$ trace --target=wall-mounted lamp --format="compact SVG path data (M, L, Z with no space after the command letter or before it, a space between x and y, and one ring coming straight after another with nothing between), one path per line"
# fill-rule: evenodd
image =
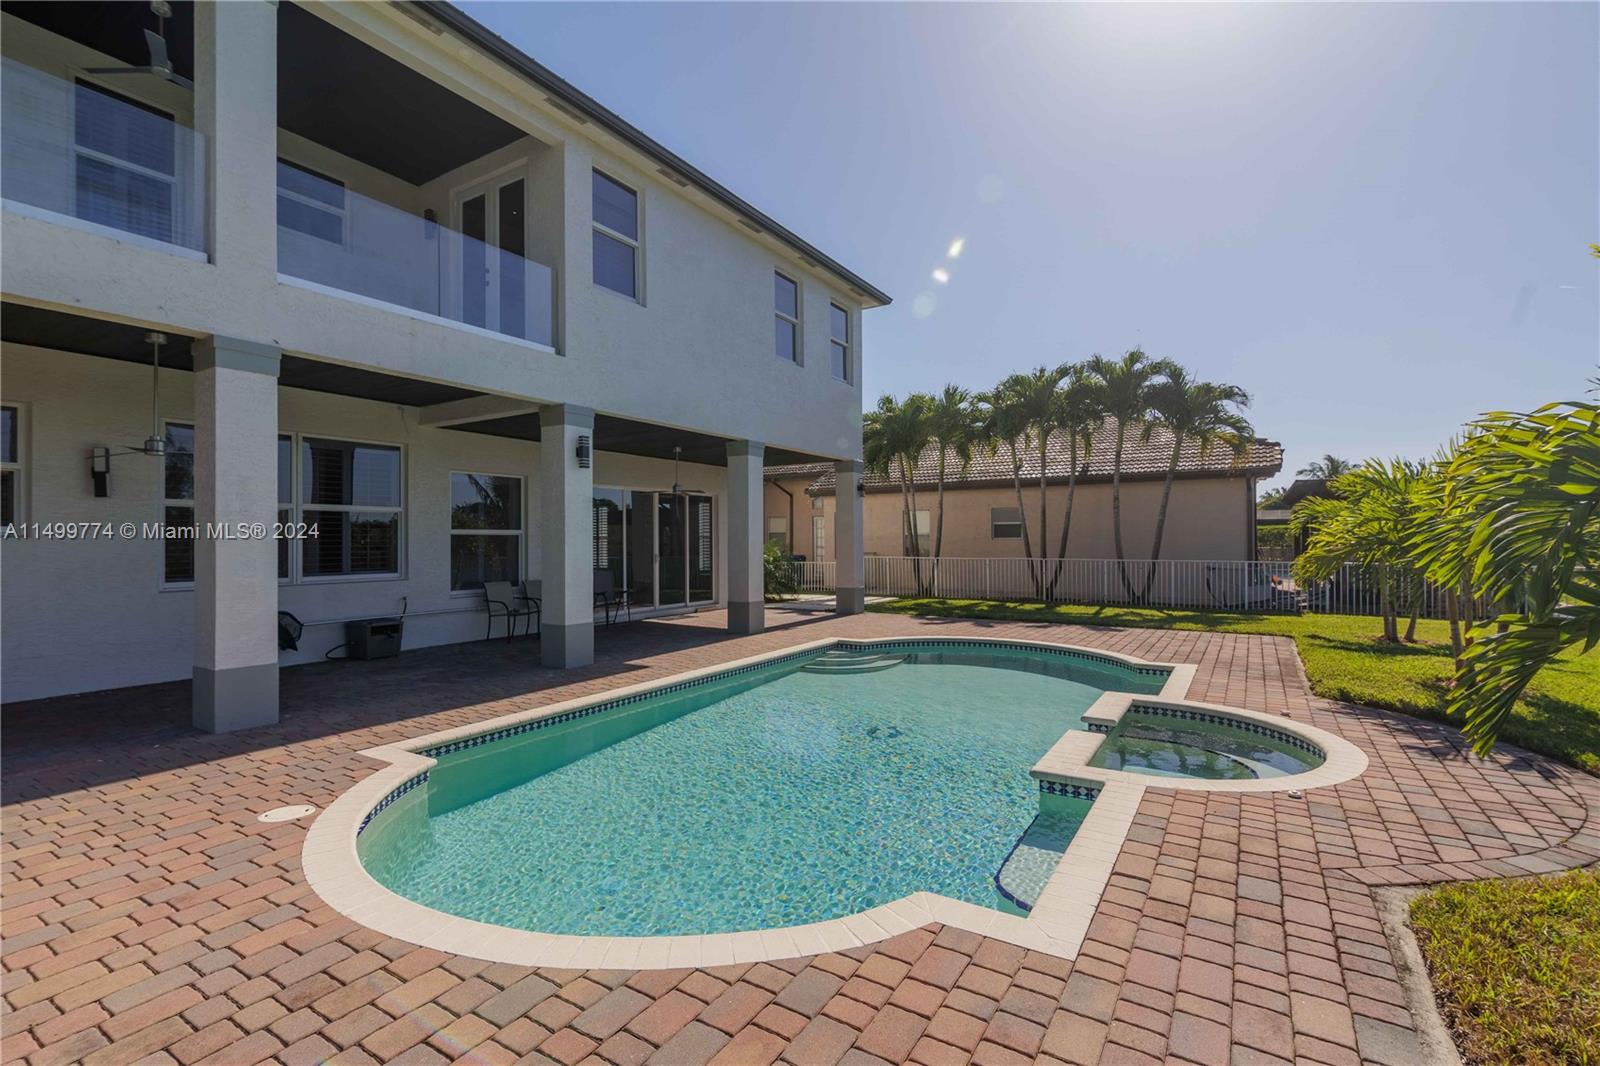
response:
M436 213L431 207L423 210L423 217L425 222L424 233L425 240L434 240L436 236L437 224Z
M585 434L577 437L576 452L576 458L580 469L587 469L591 467L591 438Z
M864 498L865 494L865 487L864 480L858 477L856 484L856 491L857 495Z
M111 454L110 448L105 446L95 446L91 451L90 460L93 485L93 495L98 498L108 497Z

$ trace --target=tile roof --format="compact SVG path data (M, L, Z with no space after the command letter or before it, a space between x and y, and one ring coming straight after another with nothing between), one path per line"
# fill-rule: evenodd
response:
M832 472L835 465L831 462L813 462L809 463L790 464L765 467L764 472L765 479L771 481L788 479L807 476L814 477L826 472Z
M1238 457L1227 446L1215 445L1202 456L1198 443L1185 443L1180 452L1178 478L1243 476L1270 477L1282 469L1283 449L1279 442L1257 439ZM1122 476L1124 480L1145 480L1165 477L1171 451L1172 434L1159 427L1152 430L1150 441L1143 440L1140 430L1131 426L1123 453ZM976 451L964 472L955 464L947 464L946 486L971 487L1012 482L1010 451L1002 446L994 455L982 450ZM1087 461L1080 460L1079 481L1109 481L1112 475L1117 422L1108 418L1095 432ZM1069 473L1069 451L1065 433L1053 434L1047 454L1047 478L1053 482L1066 480ZM937 483L937 450L930 446L919 458L913 479L918 486ZM1028 447L1022 453L1022 478L1036 483L1039 476L1038 450ZM829 465L807 489L810 494L832 494L834 487L833 469ZM898 482L892 474L868 472L863 479L868 488L897 486Z

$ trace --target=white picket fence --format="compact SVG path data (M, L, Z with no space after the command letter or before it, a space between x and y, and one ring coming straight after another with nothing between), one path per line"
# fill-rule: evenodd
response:
M966 599L1027 600L1094 605L1128 605L1209 610L1329 613L1379 615L1381 596L1377 580L1357 566L1346 566L1330 580L1303 587L1294 581L1290 561L1253 561L1062 559L1035 560L1019 559L945 558L868 556L865 560L865 591L868 596L923 596ZM835 562L792 562L799 591L824 594L835 590ZM1444 617L1445 590L1424 582L1418 590L1422 617ZM1412 603L1402 596L1400 610L1409 615Z

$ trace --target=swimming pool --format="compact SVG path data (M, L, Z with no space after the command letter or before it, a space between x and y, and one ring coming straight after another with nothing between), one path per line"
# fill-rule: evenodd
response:
M1135 705L1123 716L1088 764L1093 767L1166 777L1219 780L1252 780L1278 778L1298 774L1322 765L1325 755L1319 747L1288 731L1221 715L1171 711Z
M360 857L373 878L399 895L448 914L515 928L594 936L688 935L795 925L843 917L925 890L984 907L1008 906L996 875L1040 810L1040 789L1028 771L1106 690L1157 693L1169 671L1129 667L1108 659L1015 647L895 645L818 653L641 700L487 744L439 753L425 796L360 834ZM1057 860L1091 806L1086 796L1052 798Z
M618 969L712 967L850 950L935 922L1070 960L1079 950L1148 789L1284 791L1333 785L1361 774L1367 759L1354 745L1308 722L1185 700L1197 668L1039 641L920 636L894 639L831 638L365 750L384 766L347 789L312 823L300 855L307 883L328 905L367 928L441 951L518 965ZM1281 778L1167 778L1092 763L1122 723L1163 716L1274 733L1324 753L1322 764Z

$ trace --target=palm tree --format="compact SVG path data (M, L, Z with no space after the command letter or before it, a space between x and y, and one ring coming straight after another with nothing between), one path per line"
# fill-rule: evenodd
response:
M1463 655L1446 708L1464 719L1464 733L1481 756L1491 750L1506 717L1534 675L1570 646L1581 645L1585 653L1600 645L1600 406L1591 401L1550 404L1529 414L1493 413L1477 423L1450 463L1460 504L1472 514L1464 547L1450 531L1429 526L1412 544L1445 581L1458 573L1470 581L1472 592L1489 601L1523 602L1524 610L1482 620Z
M1408 543L1425 528L1426 511L1420 504L1420 468L1399 460L1372 460L1335 479L1330 486L1335 495L1330 498L1309 498L1296 503L1291 522L1296 531L1311 529L1304 551L1294 561L1295 578L1303 583L1329 580L1347 564L1359 565L1378 583L1384 642L1400 642L1397 618L1401 595L1414 587L1420 570Z
M1355 469L1354 464L1331 454L1326 454L1319 460L1311 463L1297 471L1296 477L1331 480Z
M1009 377L994 388L975 397L978 419L976 428L977 440L992 454L997 454L1003 446L1010 458L1025 558L1033 559L1030 533L1021 485L1021 450L1027 439L1028 428L1014 393L1012 382Z
M1256 505L1258 509L1276 509L1280 507L1283 500L1287 493L1287 487L1278 487L1261 492L1258 497Z
M1047 486L1049 441L1056 427L1060 408L1057 389L1070 370L1066 364L1055 368L1038 367L1030 373L1010 375L1002 384L1002 388L1010 398L1025 438L1031 441L1038 454L1039 524L1039 559L1031 565L1035 589L1040 598L1044 598L1044 561L1048 532ZM1018 464L1018 480L1020 485L1020 464Z
M975 435L975 421L971 395L967 390L953 384L947 384L940 394L932 398L927 414L927 429L937 452L937 510L932 547L932 570L930 583L936 587L942 544L945 504L945 487L949 461L958 462L960 471L964 473L970 461Z
M1049 597L1054 597L1068 550L1077 479L1081 470L1090 458L1094 432L1102 424L1104 413L1100 392L1085 370L1085 364L1079 363L1069 367L1056 396L1057 412L1054 420L1058 429L1065 435L1069 452L1068 484L1063 524L1056 559L1055 570L1050 582Z
M1253 438L1253 427L1238 409L1249 406L1250 396L1239 386L1195 381L1179 366L1167 370L1166 380L1154 384L1149 393L1153 419L1145 424L1142 439L1148 443L1157 427L1172 435L1171 451L1155 528L1151 558L1141 599L1148 599L1156 573L1155 562L1160 558L1171 491L1184 444L1197 443L1202 460L1216 444L1226 444L1239 457Z
M1127 573L1122 533L1120 497L1122 461L1129 429L1147 418L1150 412L1150 390L1156 381L1178 369L1171 360L1151 359L1140 348L1133 348L1118 361L1094 354L1084 368L1097 390L1106 415L1116 420L1116 437L1113 456L1112 497L1114 544L1122 583L1131 600L1133 592Z
M865 416L863 430L864 466L882 476L895 476L901 490L903 513L903 533L905 554L912 558L914 577L919 589L924 589L916 524L915 472L918 460L929 442L928 411L932 401L927 395L913 393L902 402L887 394L880 397L876 409Z

